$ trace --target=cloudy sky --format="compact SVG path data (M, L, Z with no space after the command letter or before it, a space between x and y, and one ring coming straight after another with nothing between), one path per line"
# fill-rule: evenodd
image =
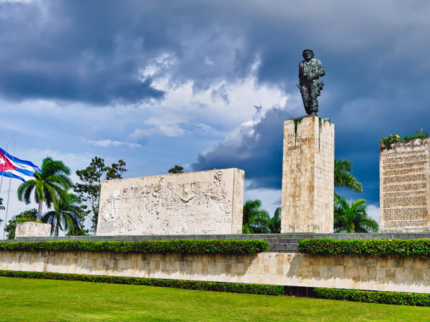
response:
M179 1L157 0L0 0L0 146L5 149L8 137L17 136L16 156L39 164L46 155L63 161L74 171L87 167L94 156L103 157L108 164L123 158L127 164L127 177L165 174L175 163L184 166L187 171L236 167L246 171L246 199L260 198L271 214L280 205L281 189L283 121L305 114L296 84L302 49L311 48L326 70L325 87L320 100L320 117L331 119L335 126L335 156L353 160L355 176L363 183L364 192L360 194L340 190L349 199L366 198L372 215L379 220L379 156L378 141L383 134L409 135L422 128L429 130L430 61L427 57L430 48L430 2L425 0L348 0L302 1L284 0L185 0ZM12 182L9 217L29 207L17 201L16 190L20 182ZM6 198L9 181L3 183L2 197Z

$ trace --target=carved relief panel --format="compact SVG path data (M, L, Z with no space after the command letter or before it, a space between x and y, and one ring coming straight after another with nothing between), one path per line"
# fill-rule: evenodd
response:
M218 170L149 177L136 178L103 182L102 187L97 235L149 235L224 234L241 233L243 195L244 183L244 171L237 169ZM233 207L236 202L241 206Z

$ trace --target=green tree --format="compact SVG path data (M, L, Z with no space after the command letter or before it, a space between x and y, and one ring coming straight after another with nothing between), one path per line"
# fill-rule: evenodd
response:
M122 174L126 171L126 164L123 160L119 160L117 164L113 163L111 167L106 167L103 159L96 156L91 162L89 166L82 170L78 170L76 173L82 183L75 183L74 190L79 196L82 201L90 204L92 215L92 229L95 235L97 228L101 183L103 179L107 180L122 179Z
M126 164L122 159L118 161L118 164L114 163L113 163L111 167L107 167L106 180L122 179L123 177L122 178L123 173L127 171L125 167L127 165Z
M177 173L184 173L184 168L180 166L176 165L174 167L168 170L168 173L174 174Z
M37 218L37 209L33 209L24 211L17 215L13 217L8 221L8 225L4 228L4 230L8 235L8 239L14 239L15 237L16 226L18 222L26 222L30 221L35 222Z
M335 197L334 224L334 231L337 233L343 232L348 233L355 233L353 232L362 233L377 232L379 229L378 223L367 214L367 209L366 200L360 199L355 202L348 203L344 197Z
M243 234L266 233L270 232L268 225L269 225L270 217L267 211L261 208L262 204L260 200L256 199L257 200L247 200L244 206L243 211Z
M269 220L268 227L271 233L281 233L281 207L278 207L275 211L274 216Z
M351 160L341 159L336 159L334 169L334 183L335 187L344 187L348 189L352 190L356 192L363 192L362 185L351 173L353 168Z
M71 193L67 193L66 198L61 199L54 207L54 210L48 212L42 217L42 221L46 223L51 224L51 235L53 232L55 237L59 235L59 230L66 231L78 229L83 228L80 225L79 219L80 209L79 205L81 202L78 196Z
M26 205L30 203L31 195L34 189L34 196L35 200L39 205L38 210L37 221L40 221L42 216L42 206L44 201L49 209L52 204L57 207L60 200L66 198L66 192L73 184L69 177L70 173L70 169L61 161L55 161L48 157L43 160L42 164L41 171L34 174L34 179L25 182L20 185L18 189L18 199L21 201L25 201Z
M80 205L78 209L76 209L76 213L78 218L79 227L71 227L67 233L66 232L66 236L89 236L88 232L90 232L86 229L84 229L84 225L85 219L91 212L91 210L88 210L88 206L86 205Z

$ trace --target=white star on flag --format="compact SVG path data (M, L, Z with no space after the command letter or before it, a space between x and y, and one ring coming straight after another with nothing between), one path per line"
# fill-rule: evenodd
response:
M1 158L0 161L0 165L4 165L6 162L7 161L3 158Z

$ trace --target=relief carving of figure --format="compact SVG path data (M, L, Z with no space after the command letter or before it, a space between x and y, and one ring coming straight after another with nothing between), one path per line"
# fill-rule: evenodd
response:
M209 233L217 228L213 225L217 222L231 221L230 217L225 215L231 212L232 201L228 199L223 178L223 170L215 171L213 180L209 183L192 182L188 183L174 183L162 176L158 183L125 189L122 192L123 199L121 205L116 204L115 194L107 200L102 210L102 220L111 220L114 214L122 213L116 221L116 229L120 234L138 232L144 234L169 233L174 234L187 232L189 227L193 227L200 222L204 227L203 232ZM209 218L200 217L204 214Z

